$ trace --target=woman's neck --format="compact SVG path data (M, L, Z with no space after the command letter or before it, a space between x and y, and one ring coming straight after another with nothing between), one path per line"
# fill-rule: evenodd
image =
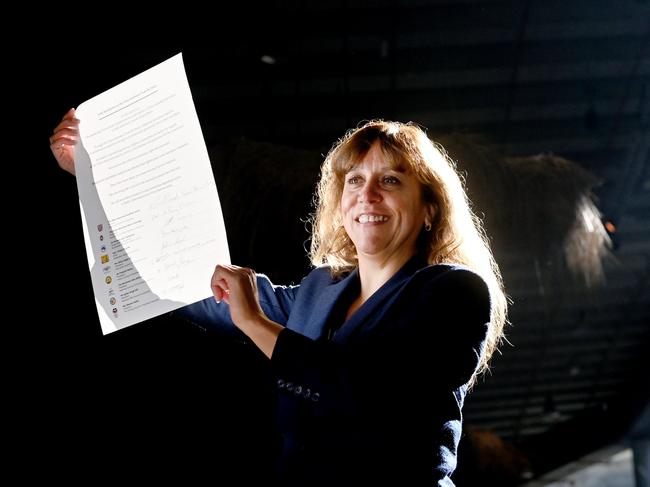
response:
M361 303L365 302L369 297L386 283L390 278L396 274L414 254L406 254L402 256L392 258L384 261L376 259L363 258L359 255L359 261L360 295Z

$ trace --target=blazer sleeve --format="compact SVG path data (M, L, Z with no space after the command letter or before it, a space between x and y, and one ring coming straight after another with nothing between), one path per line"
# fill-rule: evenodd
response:
M341 345L331 341L320 340L314 341L289 329L282 330L272 355L272 363L278 378L278 388L290 389L297 396L296 390L300 390L304 399L317 407L342 411L374 404L389 404L394 401L404 402L405 394L428 394L430 389L451 391L466 384L475 372L483 351L490 318L490 301L487 285L479 276L465 269L451 268L447 272L430 278L415 276L392 305L382 320L381 326L371 332L372 336L356 345Z
M231 319L229 307L225 302L217 303L214 298L210 297L174 311L174 315L192 323L206 332L216 333L247 341L246 337L234 324ZM284 286L274 285L266 275L257 274L257 283L260 305L267 316L275 322L285 325L296 297L299 286Z

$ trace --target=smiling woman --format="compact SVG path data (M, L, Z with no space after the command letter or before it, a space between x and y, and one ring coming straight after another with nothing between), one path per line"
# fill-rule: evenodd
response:
M498 266L494 259L481 222L472 212L461 180L442 147L432 142L416 124L373 120L356 129L350 130L330 151L323 165L318 190L318 202L312 239L311 256L313 265L329 265L333 275L342 275L356 268L365 257L354 239L354 223L362 224L360 216L365 220L367 216L351 214L360 221L345 219L346 209L351 205L356 205L356 211L373 206L366 201L368 194L376 207L400 207L398 218L391 228L383 232L384 238L395 238L385 250L389 255L392 250L398 253L392 263L398 262L400 252L418 253L430 264L452 263L460 264L477 273L488 284L492 306L491 328L486 338L486 352L481 358L479 372L486 370L489 359L501 340L503 326L506 320L507 303ZM411 233L400 241L397 227L410 229ZM373 171L369 182L365 181Z
M401 485L453 485L450 477L455 469L464 398L500 341L507 308L500 277L480 224L471 211L460 180L447 156L415 125L374 120L346 134L326 156L319 184L311 256L315 269L297 286L273 286L265 276L234 265L217 265L210 283L215 297L188 306L175 313L207 330L234 333L263 352L276 379L278 428L283 440L275 474L287 485L366 485L389 481ZM79 123L70 111L51 139L53 153L61 167L69 171L74 151L55 150L63 137L68 148L76 144Z
M466 393L500 342L507 309L500 276L479 220L473 214L453 164L417 125L383 121L372 121L347 133L331 150L322 166L312 240L311 257L316 269L295 288L273 287L264 276L233 267L217 267L213 281L216 297L230 303L230 313L210 300L183 311L194 321L206 326L223 326L231 317L235 325L269 357L278 381L279 400L278 417L284 444L278 467L281 478L299 486L306 476L326 485L347 485L351 482L371 483L393 479L407 485L435 482L449 487L461 430L461 410ZM243 296L241 302L234 304L233 295ZM427 394L406 394L426 388Z

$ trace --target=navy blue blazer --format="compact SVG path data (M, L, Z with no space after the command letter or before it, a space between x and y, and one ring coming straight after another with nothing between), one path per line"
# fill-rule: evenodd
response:
M375 481L397 480L402 485L453 485L450 477L456 466L457 449L461 434L462 410L468 382L476 369L483 350L490 319L490 301L487 285L478 275L460 266L442 264L430 266L416 255L378 290L345 322L345 313L360 291L357 270L340 279L333 279L328 268L316 268L297 286L275 286L262 274L257 279L261 306L269 318L285 326L278 339L270 361L278 381L278 422L284 441L279 467L279 475L290 485L368 485ZM203 328L239 333L231 322L227 305L210 298L176 312Z

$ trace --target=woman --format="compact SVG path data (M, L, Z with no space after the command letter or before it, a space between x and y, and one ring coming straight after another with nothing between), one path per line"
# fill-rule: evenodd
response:
M233 325L267 356L277 378L279 428L284 439L278 474L291 485L363 485L390 480L405 485L451 485L461 431L461 411L466 393L486 366L501 337L507 307L499 273L478 219L471 212L462 184L450 161L416 125L373 120L347 134L334 145L325 160L318 188L311 256L315 269L296 287L273 286L266 277L236 266L217 265L210 283L215 297L183 308L177 313L203 327L225 329ZM60 167L74 173L73 147L78 135L77 122L71 110L49 140Z

